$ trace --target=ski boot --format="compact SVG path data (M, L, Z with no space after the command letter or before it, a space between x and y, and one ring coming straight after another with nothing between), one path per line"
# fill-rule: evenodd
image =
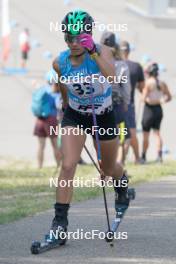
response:
M67 240L67 228L68 222L67 217L67 213L69 206L69 205L63 206L65 205L55 204L55 216L53 220L52 219L52 224L49 232L45 236L44 242L37 241L33 241L31 247L31 253L34 254L39 254L49 250L60 246L65 245L65 244Z
M128 179L126 175L124 174L121 179L120 182L121 182L121 186L119 187L114 186L115 192L115 203L116 217L113 222L111 227L111 231L114 232L116 232L127 210L129 206L130 202L130 201L135 199L135 189L133 188L128 189Z

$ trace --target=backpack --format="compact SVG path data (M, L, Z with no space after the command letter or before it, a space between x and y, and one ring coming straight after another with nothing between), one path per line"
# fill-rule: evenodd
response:
M46 87L42 87L33 92L32 97L32 104L31 109L34 115L38 117L40 117L47 118L50 114L51 116L52 108L52 96L47 92Z

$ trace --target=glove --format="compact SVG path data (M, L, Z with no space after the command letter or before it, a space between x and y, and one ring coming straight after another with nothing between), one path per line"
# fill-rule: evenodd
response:
M91 35L89 34L84 33L82 34L78 37L79 42L82 47L86 48L89 54L92 54L96 52L96 46L93 40Z

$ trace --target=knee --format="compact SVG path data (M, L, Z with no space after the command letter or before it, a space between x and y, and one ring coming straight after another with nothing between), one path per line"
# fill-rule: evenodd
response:
M132 143L136 143L137 142L137 138L136 134L133 134L131 137L131 141Z
M107 168L103 170L103 171L106 177L107 176L112 176L114 174L114 170L111 168Z
M39 150L40 152L44 152L45 146L46 145L39 145Z
M73 174L75 169L76 169L76 165L78 165L74 162L63 160L62 163L62 167L61 168L63 173L64 171L64 174L68 175Z
M101 168L105 176L112 176L113 172L113 166L103 166L103 162Z

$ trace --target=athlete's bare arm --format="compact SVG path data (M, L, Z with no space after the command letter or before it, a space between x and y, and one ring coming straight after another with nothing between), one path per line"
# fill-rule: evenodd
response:
M58 89L61 93L63 101L63 107L65 108L68 104L67 88L66 87L63 83L59 82L59 79L58 81ZM57 62L56 64L56 60L54 60L53 65L54 70L56 71L58 75L58 80L61 76L61 75Z
M109 48L103 45L101 47L101 51L100 56L95 57L95 60L98 65L103 76L107 78L108 76L112 76L112 80L116 74L115 72L115 68L114 61L112 53Z
M164 94L164 103L171 101L172 97L172 96L166 83L162 81L161 84L161 88Z
M143 89L142 94L142 98L141 96L142 100L142 101L146 102L147 97L149 93L149 84L148 86L147 81Z

